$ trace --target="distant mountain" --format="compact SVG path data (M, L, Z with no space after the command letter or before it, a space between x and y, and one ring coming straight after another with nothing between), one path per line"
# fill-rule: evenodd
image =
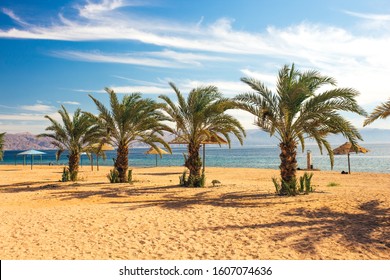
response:
M20 150L35 149L39 150L56 149L51 143L50 138L38 138L34 135L26 132L27 133L7 134L5 136L5 150ZM251 129L246 131L247 136L244 140L244 146L263 145L278 145L278 140L274 137L270 137L269 134L259 129ZM390 129L385 129L365 128L360 131L365 143L390 143ZM341 144L347 141L340 134L335 136L330 136L328 139L331 144ZM239 142L232 136L232 146L240 146ZM172 140L172 136L166 136L165 138L168 142ZM132 147L141 147L146 146L141 144L137 144ZM310 143L314 141L308 140L307 143Z
M23 133L11 134L6 133L5 137L4 150L25 150L32 149L41 150L56 149L54 148L56 147L51 144L51 140L48 138L39 138L32 134L27 132Z
M246 131L247 136L244 140L244 146L261 145L278 145L278 139L275 137L270 137L269 134L259 129L251 129ZM360 130L364 143L390 143L390 129L365 128ZM342 135L331 135L327 140L332 144L341 144L347 141ZM232 136L232 146L240 146L239 142ZM305 142L313 144L314 140L309 139Z

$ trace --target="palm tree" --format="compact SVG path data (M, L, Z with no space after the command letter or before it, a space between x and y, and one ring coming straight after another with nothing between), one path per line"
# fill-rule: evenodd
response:
M114 163L114 167L118 171L120 182L127 182L128 159L129 145L135 142L139 142L147 144L157 149L156 143L160 143L171 152L170 146L162 139L163 131L167 131L171 132L173 130L168 126L161 122L167 119L160 110L161 105L150 99L142 99L140 93L134 93L129 95L125 95L120 103L116 94L113 90L106 88L106 92L109 94L111 110L107 109L102 103L90 95L97 107L99 115L96 119L100 127L104 129L106 133L105 137L105 141L110 144L117 147L117 156Z
M4 160L3 159L3 158L4 150L3 152L4 146L4 137L6 133L4 132L5 133L0 133L0 161Z
M362 115L366 115L365 111L357 104L355 97L359 94L356 90L349 88L333 88L317 94L317 90L324 86L336 86L336 82L333 78L322 75L318 72L313 70L302 72L295 69L293 63L291 67L286 65L279 71L275 94L260 81L250 78L244 78L240 80L250 86L255 92L238 95L235 99L238 103L240 108L253 114L256 118L255 124L270 135L277 137L280 142L279 146L281 151L280 156L281 161L280 170L282 185L279 194L296 194L296 177L297 163L296 158L298 142L304 151L305 138L311 138L316 141L321 152L324 146L329 155L332 168L334 160L332 149L326 138L329 134L342 133L353 145L357 145L357 140L362 139L357 129L348 121L340 115L339 111L353 112Z
M363 127L369 124L370 124L379 118L385 119L386 118L390 115L390 98L388 101L381 104L377 106L371 114L365 119Z
M166 95L158 96L165 101L163 109L169 116L171 121L176 124L176 134L181 142L188 143L188 155L185 162L185 166L190 170L188 181L186 185L193 186L199 186L201 180L200 173L202 165L199 154L200 147L202 142L212 139L222 139L227 141L230 148L230 133L236 136L242 145L245 131L237 119L225 113L226 110L235 108L235 103L228 99L223 97L215 86L199 87L191 90L186 100L176 86L172 82L170 85L176 94L178 106Z
M61 108L58 112L62 119L62 124L58 122L48 115L45 116L52 124L46 128L47 131L51 131L54 133L44 133L37 136L40 137L48 137L53 139L52 144L58 148L57 157L65 150L69 150L69 158L68 163L70 178L72 181L76 181L78 173L80 157L81 152L91 143L97 141L99 133L98 127L90 116L79 109L75 111L72 119L64 106L61 106Z

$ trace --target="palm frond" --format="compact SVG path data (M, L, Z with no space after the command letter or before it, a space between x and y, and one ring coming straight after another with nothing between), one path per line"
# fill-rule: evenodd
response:
M390 98L388 101L381 104L376 107L373 111L365 120L363 126L370 124L376 120L380 118L383 119L387 118L390 114Z

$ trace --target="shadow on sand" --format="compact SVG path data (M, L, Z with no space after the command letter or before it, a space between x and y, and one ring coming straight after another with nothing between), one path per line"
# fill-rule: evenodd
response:
M322 240L334 235L339 236L338 244L342 244L347 247L352 251L358 252L362 249L369 251L373 249L387 252L390 257L390 208L380 208L380 201L373 200L357 206L361 213L350 213L334 211L327 207L312 210L308 210L304 208L297 208L288 212L281 213L281 220L285 216L287 221L281 221L272 223L256 224L242 226L240 225L230 225L205 228L202 230L240 230L248 228L251 229L268 229L276 233L272 239L276 242L281 241L287 243L299 253L317 254L316 245ZM292 221L291 222L291 218L296 218Z

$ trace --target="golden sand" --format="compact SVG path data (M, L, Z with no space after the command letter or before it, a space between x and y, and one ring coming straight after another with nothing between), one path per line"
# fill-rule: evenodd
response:
M177 186L183 167L135 168L133 174L134 184L109 184L106 175L110 167L100 167L100 171L92 171L87 167L82 167L80 175L82 180L76 183L60 183L62 168L57 166L35 166L31 171L29 166L10 166L0 166L0 215L1 219L0 236L0 259L152 259L314 259L390 259L390 174L354 173L346 176L335 172L316 171L312 180L316 190L313 194L293 197L275 197L271 178L279 175L277 170L229 168L206 168L207 186L203 188L183 188ZM211 187L212 179L220 180L221 186Z

